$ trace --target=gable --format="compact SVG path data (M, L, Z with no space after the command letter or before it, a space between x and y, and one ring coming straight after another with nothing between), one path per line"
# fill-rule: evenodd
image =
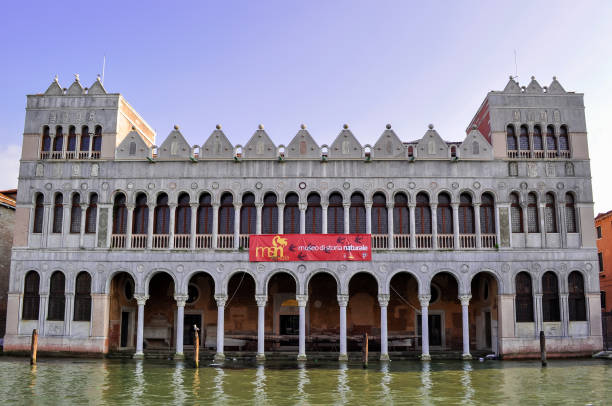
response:
M556 77L553 77L553 80L548 88L547 93L556 94L562 94L566 93L565 89L563 88L559 82L558 82Z
M349 131L346 125L333 142L329 148L329 158L344 159L359 159L363 158L363 148L350 130Z
M71 85L68 89L66 93L68 95L83 95L85 92L78 79L76 79Z
M150 154L150 149L145 142L140 134L133 128L119 145L116 150L116 159L139 159L148 157Z
M200 157L216 159L231 159L233 156L233 146L218 125L217 129L211 133L211 134L202 146L200 152Z
M88 94L91 95L107 94L107 93L101 82L99 75L96 80L91 86L88 90Z
M161 159L182 159L191 157L191 148L190 146L182 135L177 126L175 126L175 129L170 133L166 139L158 149L158 157Z
M536 81L534 76L531 77L531 81L529 84L526 89L526 93L543 93L543 90L539 83Z
M491 160L493 159L493 151L491 145L477 129L472 129L459 147L459 159L468 159Z
M44 94L47 95L57 96L58 95L63 95L63 90L60 85L59 86L57 75L54 80L45 92Z
M263 126L261 126L252 136L243 149L243 158L248 159L275 159L277 154L276 147L267 134L263 129Z
M394 131L389 126L383 133L374 145L371 152L372 158L379 159L391 159L389 158L397 159L406 157L406 148Z
M433 129L433 125L429 125L429 129L417 144L417 157L425 159L448 159L448 146L442 139L438 133Z
M521 93L521 89L517 82L514 80L512 76L511 75L509 81L503 91L505 93Z
M308 131L304 128L302 128L291 141L286 148L285 153L285 158L302 159L320 159L321 155L321 150Z

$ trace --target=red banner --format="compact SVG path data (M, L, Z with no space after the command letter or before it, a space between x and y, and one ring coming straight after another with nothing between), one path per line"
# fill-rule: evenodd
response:
M371 236L367 234L278 234L274 235L249 235L249 261L254 262L270 262L305 261L371 261Z

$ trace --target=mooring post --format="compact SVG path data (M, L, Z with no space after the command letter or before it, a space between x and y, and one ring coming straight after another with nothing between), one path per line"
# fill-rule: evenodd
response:
M369 342L368 335L366 332L363 337L363 368L367 368L368 364L368 348Z
M199 369L199 349L200 343L199 336L198 331L199 333L199 328L194 323L194 335L195 353L194 357L195 361L195 367Z
M546 350L545 345L546 347L546 341L545 336L543 331L540 331L540 342L541 358L541 362L544 367L547 365L546 354Z
M31 343L31 353L30 364L32 365L36 365L37 354L38 340L38 334L37 329L33 329Z

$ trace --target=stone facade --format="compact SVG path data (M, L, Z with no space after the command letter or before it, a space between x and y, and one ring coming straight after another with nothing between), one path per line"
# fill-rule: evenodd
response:
M12 190L0 191L0 284L0 338L4 337L6 322L7 301L8 297L11 256L11 251L13 240L13 231L15 223L15 200L17 190Z
M5 351L27 349L32 328L39 328L41 349L104 353L124 349L142 355L144 347L172 347L181 357L191 322L202 326L205 347L215 348L221 360L224 346L256 351L260 359L266 350L295 345L302 360L310 349L333 348L343 360L360 333L371 333L383 360L389 357L389 347L414 348L427 360L430 350L458 350L467 358L473 349L491 350L504 357L534 356L539 351L539 330L546 331L549 354L588 354L602 347L600 297L583 95L565 91L556 80L546 89L533 80L523 89L512 78L504 90L489 93L468 128L464 142L446 143L431 124L417 141L402 142L389 124L374 146L360 144L346 124L332 143L319 146L304 125L287 145L276 146L261 125L245 146L231 144L219 125L201 146L190 146L177 126L158 148L150 128L119 94L108 94L98 80L87 92L77 81L65 92L55 80L45 94L28 96L9 299ZM319 262L255 263L248 260L249 235L271 229L275 232L361 232L372 234L372 262ZM79 132L83 127L100 129L102 143L96 147ZM83 272L91 279L89 296L76 286ZM91 305L89 320L75 320L85 300ZM568 280L582 282L582 293L569 292ZM36 276L40 282L38 292L25 292Z

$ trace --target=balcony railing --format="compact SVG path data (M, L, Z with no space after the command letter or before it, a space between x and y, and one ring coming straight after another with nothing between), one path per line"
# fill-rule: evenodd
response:
M544 158L545 153L544 152L543 150L534 150L533 153L533 157L536 158Z
M433 245L432 244L432 235L430 234L416 234L415 238L416 246L417 249L431 249Z
M526 159L528 158L545 159L554 159L561 158L566 159L570 158L570 151L568 150L556 151L558 150L507 150L507 157L515 159L518 158Z
M131 248L136 249L143 249L147 248L147 234L133 234L131 237Z
M111 248L126 248L126 235L124 234L112 234L111 237Z
M77 155L76 151L66 151L65 154L65 159L76 159L76 155Z
M373 234L371 235L372 239L372 249L388 249L388 234Z
M481 247L484 248L488 249L495 248L496 246L496 235L494 234L482 234L481 237Z
M474 234L460 234L459 236L460 248L465 249L469 249L476 248L476 235Z
M234 235L232 234L220 234L218 235L217 236L217 248L220 249L226 250L230 250L234 248Z
M249 248L249 234L240 234L239 237L239 247L245 249Z
M454 243L454 238L453 234L438 234L437 236L437 240L438 248L441 249L453 249Z
M570 151L568 150L561 150L559 153L559 157L562 158L570 158Z
M99 159L100 157L100 151L91 151L90 159Z
M189 234L175 234L174 237L174 248L177 249L189 249L190 247L190 241L191 235Z
M63 151L51 151L50 158L51 159L62 159L63 157Z
M507 150L507 157L510 158L518 158L519 156L518 151L516 150Z
M393 236L394 244L394 248L397 249L409 249L410 247L410 234L394 234Z
M154 234L153 237L152 248L155 249L165 249L169 248L169 242L170 238L169 234Z
M519 150L518 153L518 157L521 158L530 158L530 151L528 150Z
M195 247L197 249L208 249L212 248L212 235L210 234L198 234L197 236L196 234Z

